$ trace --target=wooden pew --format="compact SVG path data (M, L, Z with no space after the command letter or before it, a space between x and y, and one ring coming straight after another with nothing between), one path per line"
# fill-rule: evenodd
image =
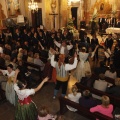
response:
M94 119L99 118L101 120L114 120L114 119L107 116L103 115L99 113L91 113L89 110L89 109L83 107L77 103L74 102L62 97L59 98L60 104L60 114L63 114L66 110L66 108L67 110L66 105L68 105L78 110L77 113L86 117L92 120L96 120ZM90 90L92 94L94 94L100 96L106 95L107 96L110 98L111 104L113 104L114 108L119 107L120 107L120 98L114 96L106 93L102 91L100 91L96 89L89 87L83 85L79 83L74 84L77 86L80 92L84 91L85 90ZM106 81L109 81L110 83L110 79L111 81L112 83L114 80L106 77Z
M77 87L81 92L85 90L89 90L90 92L99 96L101 96L105 95L109 97L110 98L110 102L115 106L113 107L120 107L120 101L119 103L120 99L120 96L119 98L115 96L109 94L105 92L92 88L82 85L79 83L74 84L77 86Z
M66 105L68 105L76 109L77 109L77 113L85 117L90 119L91 120L96 120L97 117L99 120L114 120L114 119L102 114L97 112L93 113L90 112L89 109L88 109L84 107L83 107L77 103L74 102L69 100L69 99L63 97L59 97L60 107L60 114L63 115L66 111L67 110Z

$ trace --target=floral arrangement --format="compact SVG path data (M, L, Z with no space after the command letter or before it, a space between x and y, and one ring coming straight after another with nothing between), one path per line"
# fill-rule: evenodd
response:
M69 18L67 24L67 25L68 26L64 27L61 28L62 32L66 29L70 30L69 31L69 32L74 33L78 33L78 31L74 26L73 19L71 18Z
M73 19L71 18L69 18L67 24L67 29L72 30L74 27Z

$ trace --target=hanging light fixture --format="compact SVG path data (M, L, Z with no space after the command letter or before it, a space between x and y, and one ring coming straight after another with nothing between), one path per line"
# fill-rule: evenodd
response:
M80 0L71 0L71 2L75 3L80 2Z
M34 0L30 0L32 1L28 3L28 7L30 11L31 10L33 12L38 11L38 6L37 2L34 2Z
M79 0L68 0L68 6L71 6L71 3L76 3L81 1Z

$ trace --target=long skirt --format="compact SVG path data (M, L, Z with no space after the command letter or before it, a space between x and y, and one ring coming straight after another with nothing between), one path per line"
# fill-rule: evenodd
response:
M89 62L87 62L89 61L85 62L83 66L81 66L81 62L79 62L75 71L74 77L75 75L75 77L78 81L79 82L80 82L82 77L85 77L88 72L90 73L88 74L91 74L91 70Z
M32 102L31 103L22 105L18 102L18 104L16 106L15 116L15 120L38 120L38 112L35 104Z
M9 83L8 81L6 84L6 90L5 95L6 93L6 98L11 104L15 105L15 101L16 103L15 99L15 95L14 86L12 82Z

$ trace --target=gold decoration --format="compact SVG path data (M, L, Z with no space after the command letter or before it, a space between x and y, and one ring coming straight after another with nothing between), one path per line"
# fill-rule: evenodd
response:
M109 0L105 1L107 0L97 0L93 6L91 8L90 13L92 14L94 10L95 6L97 8L98 14L111 14L112 8L112 6L109 2Z
M67 15L68 17L68 7L67 0L60 0L61 2L60 12L61 14L61 27L66 26L67 22L67 17L68 19Z
M45 17L46 15L45 22L45 28L50 29L51 29L51 16L49 15L51 12L51 4L50 6L51 2L50 0L45 0L45 15L46 13Z
M4 28L3 27L3 21L6 17L3 10L2 9L2 5L0 3L0 29Z

